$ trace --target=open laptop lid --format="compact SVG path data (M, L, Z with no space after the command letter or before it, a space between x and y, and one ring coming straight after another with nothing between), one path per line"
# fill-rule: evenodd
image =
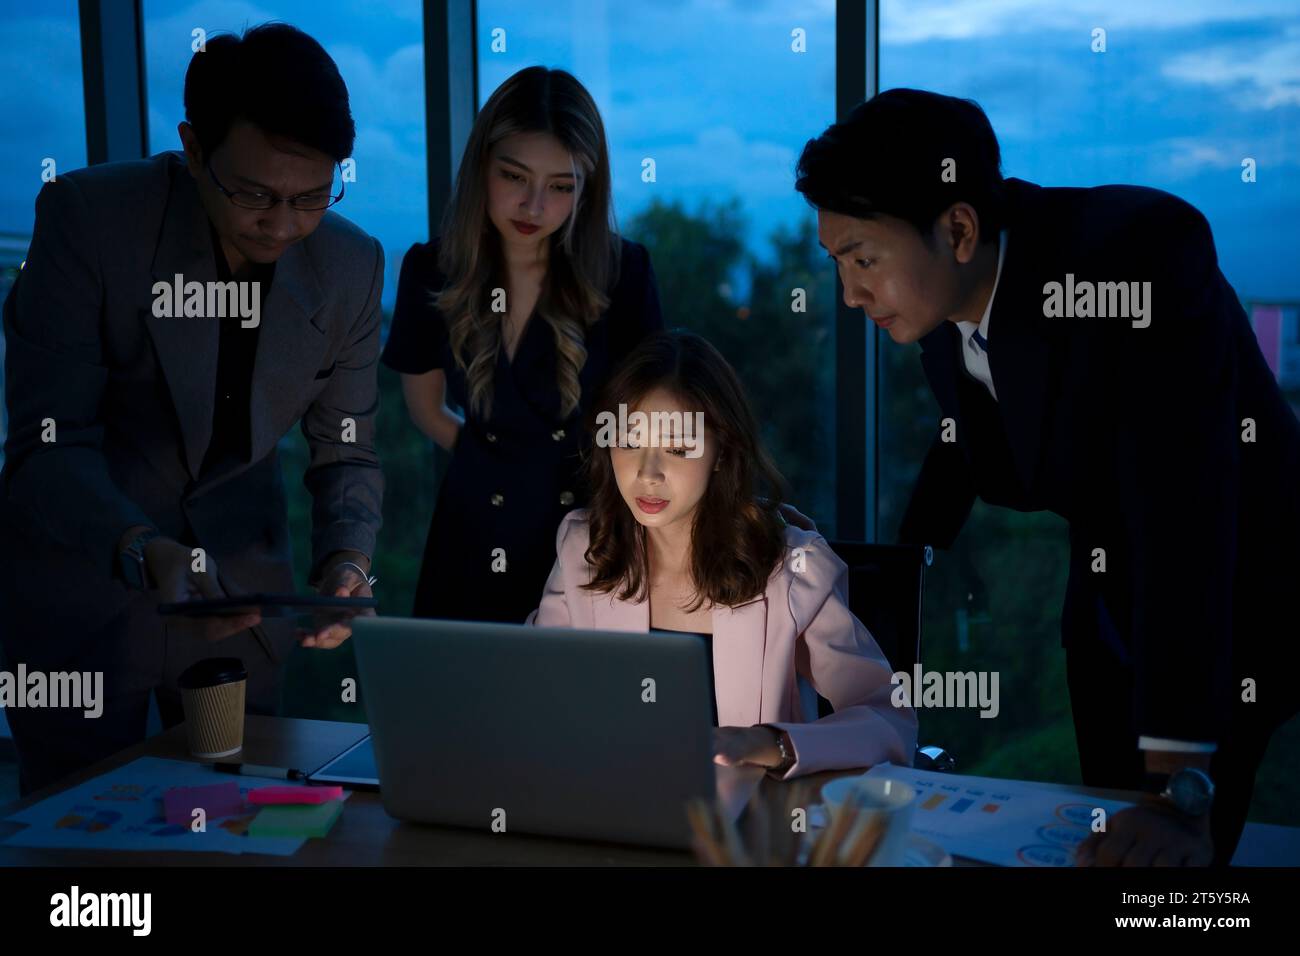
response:
M681 847L690 845L684 806L691 797L713 798L715 788L707 663L704 643L696 635L537 628L512 625L373 617L354 621L354 642L385 808L400 819L482 828Z

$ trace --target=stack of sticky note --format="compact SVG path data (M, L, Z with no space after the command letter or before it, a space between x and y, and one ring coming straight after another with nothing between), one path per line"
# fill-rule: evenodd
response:
M196 810L203 810L205 818L217 818L235 815L243 812L244 805L237 782L233 781L209 786L187 787L176 787L168 790L163 794L164 814L167 824L191 826Z
M296 837L301 838L322 837L328 834L343 807L343 792L341 787L297 787L273 786L250 791L247 797L250 803L262 807L249 826L248 835L256 837Z

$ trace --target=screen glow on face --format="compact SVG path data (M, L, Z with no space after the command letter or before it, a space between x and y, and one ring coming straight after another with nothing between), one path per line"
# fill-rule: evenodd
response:
M685 405L677 397L662 389L655 389L627 412L627 420L638 419L642 423L635 427L629 426L610 450L612 466L623 499L635 518L646 527L665 527L690 518L706 491L716 463L716 447L707 428L702 428L696 435L693 423L703 420L702 413Z

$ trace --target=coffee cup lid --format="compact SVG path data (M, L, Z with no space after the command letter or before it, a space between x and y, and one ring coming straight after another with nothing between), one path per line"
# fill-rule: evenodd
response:
M181 673L178 679L179 687L183 689L195 689L220 685L247 679L247 672L240 658L226 657L205 659L194 664Z

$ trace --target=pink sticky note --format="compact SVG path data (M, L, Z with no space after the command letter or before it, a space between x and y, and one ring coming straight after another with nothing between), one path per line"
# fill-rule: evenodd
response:
M245 808L237 782L232 782L196 787L178 787L166 791L163 796L165 820L168 824L188 826L192 824L194 810L202 808L208 819L229 816L241 813Z
M342 799L343 787L335 785L315 787L297 786L268 786L249 791L247 796L250 803L257 805L278 805L291 804L298 805L321 804L334 800Z

